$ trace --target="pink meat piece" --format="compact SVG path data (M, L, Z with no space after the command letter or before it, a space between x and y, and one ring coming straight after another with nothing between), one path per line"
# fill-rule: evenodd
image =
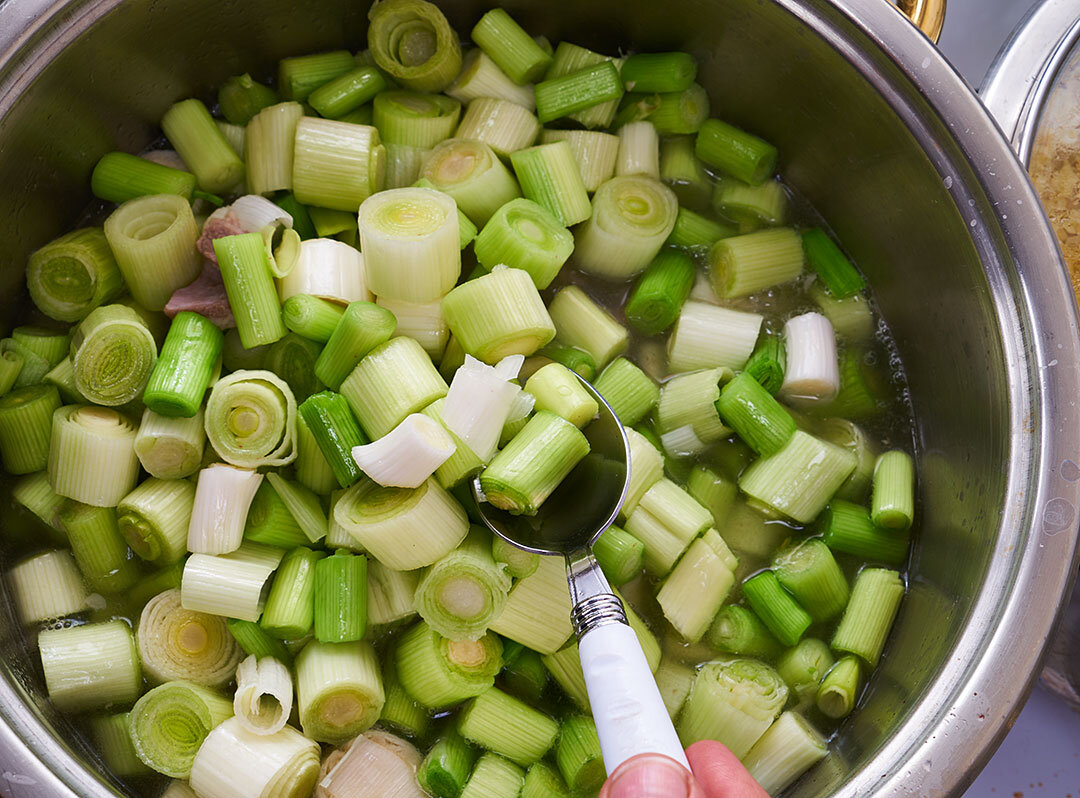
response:
M222 330L237 327L228 301L221 274L217 264L211 261L206 261L198 278L190 284L175 291L163 311L171 318L181 311L193 311L206 317Z
M206 259L216 264L216 255L212 243L214 239L249 232L242 227L234 214L226 208L224 213L216 212L206 219L197 243L197 249Z

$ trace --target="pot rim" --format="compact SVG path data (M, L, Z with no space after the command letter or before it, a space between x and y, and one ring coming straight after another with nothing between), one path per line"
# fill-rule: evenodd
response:
M981 99L1002 130L1022 163L1028 164L1042 109L1056 82L1060 70L1080 40L1080 2L1076 0L1045 0L1029 11L1013 31L994 59L979 89Z
M1009 377L1009 462L1005 464L1008 490L992 562L947 664L886 742L873 754L872 765L848 776L839 795L895 795L960 792L992 755L1034 684L1046 645L1076 571L1076 509L1080 502L1080 468L1070 459L1080 448L1080 418L1071 403L1080 392L1080 352L1076 308L1052 232L1024 170L974 94L931 43L890 4L850 0L770 0L801 21L857 67L909 129L942 175L957 207L972 219L971 237L990 283ZM0 755L6 791L14 798L55 794L110 795L116 791L85 769L67 743L51 737L35 704L7 672L0 681ZM123 0L8 0L0 5L0 119L50 58Z

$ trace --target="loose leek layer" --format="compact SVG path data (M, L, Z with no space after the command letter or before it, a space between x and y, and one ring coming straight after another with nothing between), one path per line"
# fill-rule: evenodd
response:
M213 385L206 407L205 422L206 435L217 453L227 462L241 467L278 466L292 462L296 456L296 401L289 386L274 373L262 370L241 370L222 378Z

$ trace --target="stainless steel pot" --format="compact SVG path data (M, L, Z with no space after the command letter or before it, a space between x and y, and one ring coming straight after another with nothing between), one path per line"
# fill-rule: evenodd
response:
M1076 77L1080 72L1080 0L1046 0L1036 6L1018 26L995 60L980 90L982 99L999 124L1023 163L1029 166L1041 156L1045 160L1047 152L1039 152L1038 141L1045 147L1050 143L1062 115L1076 116L1075 109L1080 108L1080 97L1076 90ZM1050 648L1042 678L1045 683L1080 712L1080 589L1076 589L1066 607L1064 619ZM1073 287L1076 292L1079 261L1068 264L1073 273ZM1070 220L1063 218L1057 223L1068 224Z
M1051 233L1022 169L976 98L936 51L893 7L875 0L603 0L558 4L508 0L505 4L528 28L605 49L628 41L645 48L690 47L702 58L701 76L720 115L778 144L788 180L821 211L870 278L907 369L916 419L922 521L911 565L911 589L864 707L839 731L836 753L789 791L791 795L955 795L970 781L1001 739L1028 691L1075 569L1078 482L1080 353L1075 311ZM360 43L367 4L328 0L298 5L288 0L8 0L0 6L0 213L5 266L0 272L0 315L22 303L21 270L27 253L71 223L87 201L87 176L97 157L112 148L138 150L157 134L153 125L173 100L208 90L230 74L267 67L286 54ZM0 673L0 792L11 796L110 795L121 788L101 776L69 726L46 705L33 649L6 608L0 619L6 654ZM480 10L469 1L445 0L444 6L462 31Z

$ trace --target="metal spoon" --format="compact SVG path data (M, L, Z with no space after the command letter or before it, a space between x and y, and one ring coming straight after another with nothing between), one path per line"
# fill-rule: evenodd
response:
M579 644L583 672L608 775L629 757L644 753L661 753L690 768L635 633L630 629L621 600L614 594L591 551L592 545L615 520L625 499L629 478L629 448L623 425L602 396L584 379L575 374L597 402L600 414L583 429L592 449L533 516L515 516L486 502L477 477L472 484L480 516L493 532L519 548L545 555L564 555L572 603L571 619Z

